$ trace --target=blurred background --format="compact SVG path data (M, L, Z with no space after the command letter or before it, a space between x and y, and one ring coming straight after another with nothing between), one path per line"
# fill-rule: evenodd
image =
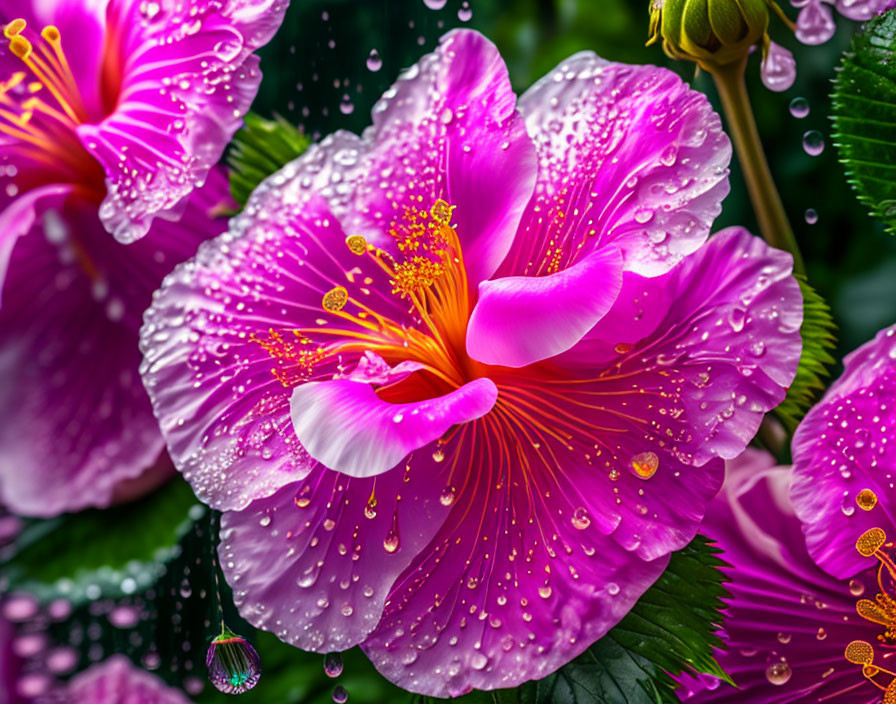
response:
M227 701L206 680L205 651L219 620L219 602L229 626L256 644L264 671L258 688L241 697L247 703L339 702L370 703L412 701L378 676L360 652L346 653L343 662L295 650L266 633L257 633L236 615L224 583L218 598L212 556L215 515L198 505L186 483L177 479L157 493L125 507L26 524L15 545L15 557L4 566L0 586L20 594L6 599L0 612L0 660L3 668L22 668L36 692L47 677L65 677L116 652L124 652L198 702ZM649 0L293 0L284 25L271 43L260 51L264 80L253 110L264 117L280 115L316 139L338 128L361 132L369 123L370 108L398 74L434 47L443 33L457 26L476 28L494 41L505 58L515 90L521 92L568 55L589 49L612 61L666 65L718 102L709 76L695 76L693 65L670 63L658 47L646 47ZM752 59L748 77L757 119L777 182L807 262L810 281L831 304L840 329L838 356L847 353L896 320L896 241L868 217L849 187L828 132L831 79L857 25L838 17L839 29L832 41L820 47L800 46L780 23L772 23L772 38L794 52L799 68L795 86L783 94L768 92L759 81L759 56ZM757 230L736 160L732 167L732 190L716 227L738 224ZM812 157L803 148L803 135L811 129L825 133L826 149ZM0 515L0 538L23 527L14 518ZM809 114L792 115L791 102L802 97L808 104ZM8 699L0 685L0 704L20 701L13 692ZM3 640L11 632L8 622L18 623L15 638ZM0 547L0 564L13 553Z

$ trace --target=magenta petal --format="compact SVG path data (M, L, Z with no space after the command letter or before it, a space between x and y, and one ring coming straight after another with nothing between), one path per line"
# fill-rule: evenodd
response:
M273 632L282 640L306 650L322 651L343 650L359 643L377 626L392 583L436 533L449 510L438 501L439 484L432 481L435 465L429 458L430 472L415 462L415 471L394 470L369 479L354 478L316 466L304 480L284 487L272 496L257 500L242 511L225 513L222 520L221 564L242 616L256 626Z
M106 660L73 677L67 685L60 701L67 703L96 704L184 704L189 704L190 700L179 690L168 686L160 678L135 666L124 655L113 655Z
M508 251L535 182L536 162L535 150L515 105L516 101L503 60L494 45L478 32L458 29L443 36L438 49L407 71L373 108L374 125L363 135L371 144L371 152L365 163L366 178L358 195L355 215L345 224L348 231L370 237L380 236L402 217L405 206L419 207L418 195L427 209L440 197L456 207L453 218L460 241L470 285L474 288L478 283L491 277Z
M623 251L626 269L648 276L660 275L703 243L728 191L728 167L732 149L718 117L703 94L693 90L671 71L650 66L631 66L609 62L585 51L563 62L522 96L519 104L539 154L539 169L535 195L527 208L513 250L498 275L539 275L555 262L564 268L594 250L613 244Z
M616 360L625 368L635 368L643 375L638 383L642 388L662 388L670 399L678 397L689 428L677 451L683 460L700 465L713 457L734 458L754 436L765 412L779 404L795 375L801 347L802 300L796 280L791 276L792 260L788 254L772 248L740 228L730 228L714 236L708 243L666 275L650 279L627 273L616 305L566 358L579 364ZM657 417L658 428L670 425L668 418Z
M394 404L381 400L370 385L349 380L304 383L294 389L290 401L292 423L298 438L311 457L333 470L359 478L368 478L382 473L394 467L412 452L438 439L451 427L480 418L493 408L499 391L488 378L478 378L443 396L418 402Z
M724 552L721 557L733 567L727 570L729 597L724 629L726 648L715 653L723 669L730 674L739 688L707 678L701 683L688 678L680 699L691 704L793 704L800 703L873 704L880 701L881 692L863 678L860 667L849 663L843 655L847 644L855 639L875 643L882 628L857 616L856 601L861 596L874 599L874 570L864 573L852 584L832 578L817 567L806 552L800 525L788 498L791 473L788 467L774 467L774 459L769 454L751 449L727 465L725 487L709 507L702 531L717 541Z
M761 70L762 81L767 88L773 91L780 92L787 90L793 85L796 77L796 62L791 52L774 42L771 41L767 55L762 63Z
M479 287L479 297L468 324L466 344L468 354L479 362L512 367L521 367L565 352L578 342L612 306L622 286L622 257L617 249L610 247L590 255L571 267L546 276L515 276L482 282Z
M818 45L827 42L834 34L836 30L836 25L833 18L833 12L829 5L825 4L820 0L810 0L800 12L796 24L796 36L798 40L807 45Z
M845 372L828 390L824 398L805 416L793 438L794 481L791 497L799 517L803 522L809 552L819 565L834 576L846 578L876 563L874 559L861 557L855 548L856 539L865 531L873 527L883 528L890 540L896 537L896 504L893 500L892 473L896 459L895 436L896 416L896 325L879 332L874 339L844 358ZM876 507L867 511L860 508L855 498L865 489L872 490L879 499Z
M34 226L38 211L47 207L51 204L58 206L71 191L72 186L60 184L52 184L31 190L14 199L0 202L4 207L0 212L0 292L3 289L12 252L19 238L30 231Z
M596 493L588 483L596 468L586 466L564 468L564 482L557 482L546 472L527 473L530 467L543 467L537 450L528 444L515 448L509 466L480 421L465 427L467 444L445 446L445 464L469 468L467 477L446 477L458 483L443 494L453 509L427 548L417 556L391 590L379 626L361 645L379 671L395 683L411 691L438 697L456 696L472 689L512 688L527 680L544 677L578 655L617 623L666 567L668 556L648 562L618 545L602 531L611 529L604 511L583 509ZM408 470L411 476L421 467L412 456ZM496 454L489 461L483 450ZM524 455L532 465L519 463Z
M872 18L886 3L882 0L837 0L836 9L843 15L851 20L864 22Z

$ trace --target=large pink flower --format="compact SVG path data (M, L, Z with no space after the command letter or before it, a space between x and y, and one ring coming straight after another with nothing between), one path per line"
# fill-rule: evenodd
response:
M169 687L160 679L154 675L136 667L123 655L115 655L75 676L59 694L59 701L63 704L189 704L190 700L179 690Z
M0 113L0 281L17 237L30 229L43 205L71 197L90 203L108 229L123 243L145 236L155 215L175 220L189 193L202 184L237 128L257 91L261 76L257 58L251 52L269 40L281 21L289 0L15 0L0 7Z
M728 142L706 100L664 69L615 65L585 52L565 62L516 102L501 57L482 35L464 30L446 35L437 51L410 69L374 108L374 125L362 138L338 132L260 185L231 229L167 278L145 318L143 376L175 462L202 500L224 511L221 560L244 617L305 650L341 650L360 643L385 676L414 691L437 695L508 686L546 675L581 652L619 620L665 567L669 552L688 543L722 479L722 460L740 452L793 378L799 353L800 298L789 258L739 229L721 233L701 248L727 188Z

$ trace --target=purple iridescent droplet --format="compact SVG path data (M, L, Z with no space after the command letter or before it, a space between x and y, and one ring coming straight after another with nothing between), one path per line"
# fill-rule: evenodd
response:
M796 63L791 52L778 44L771 42L767 55L761 66L761 74L764 85L772 91L781 92L787 90L793 85L796 75Z
M208 652L206 662L210 681L219 691L230 694L240 694L253 688L259 681L261 674L260 659L254 648L243 638L224 627L221 634L212 640Z
M810 0L800 12L796 25L796 36L799 41L808 45L818 45L827 42L837 30L830 7L819 0Z

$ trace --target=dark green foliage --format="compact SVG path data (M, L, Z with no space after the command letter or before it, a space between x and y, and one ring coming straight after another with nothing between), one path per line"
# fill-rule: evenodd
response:
M837 76L832 97L835 138L841 162L846 166L849 182L872 214L882 220L891 234L896 234L896 11L890 11L870 21L864 30L854 38L850 51L846 53Z
M303 153L310 144L310 140L300 131L279 115L272 120L265 119L254 113L248 113L245 118L245 126L235 134L227 158L227 162L230 169L230 187L232 196L242 207L246 203L250 194L260 182Z

